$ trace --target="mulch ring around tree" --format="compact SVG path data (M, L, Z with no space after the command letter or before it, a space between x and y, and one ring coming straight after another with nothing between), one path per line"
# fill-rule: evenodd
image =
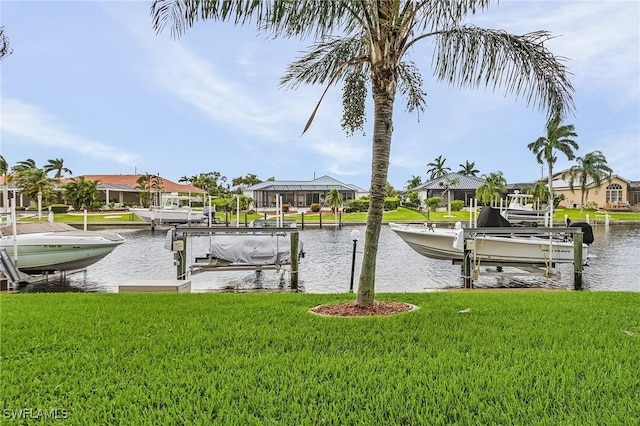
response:
M359 305L355 302L346 302L334 304L321 305L311 308L309 312L323 316L346 317L384 316L393 315L412 311L418 309L418 306L407 303L400 302L380 301L374 301L373 305L367 306Z

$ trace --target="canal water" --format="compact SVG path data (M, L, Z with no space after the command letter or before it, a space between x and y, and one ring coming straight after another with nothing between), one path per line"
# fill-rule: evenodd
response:
M83 291L116 292L119 284L135 279L176 279L176 271L172 253L164 248L166 230L108 229L122 235L127 241L108 256L84 271L69 274L65 283L50 283L27 286L26 291ZM422 292L463 287L459 267L448 261L430 259L417 254L386 226L382 227L380 238L376 272L376 292ZM299 290L310 293L343 293L349 291L353 250L352 230L357 229L364 239L364 226L347 226L340 229L332 228L300 230L300 237L306 256L300 260L299 275ZM599 225L594 227L595 240L589 252L594 256L584 270L583 286L584 290L640 291L640 225ZM290 270L288 266L280 271L270 270L258 273L251 271L217 271L191 275L192 291L202 292L226 289L240 290L261 289L288 289L290 284ZM560 265L560 278L552 279L536 276L512 276L513 268L504 268L503 274L491 275L482 273L474 286L485 288L503 288L536 287L573 289L573 265ZM204 256L209 245L209 237L191 237L187 243L189 266L195 256ZM357 241L354 288L357 289L363 245L363 241Z

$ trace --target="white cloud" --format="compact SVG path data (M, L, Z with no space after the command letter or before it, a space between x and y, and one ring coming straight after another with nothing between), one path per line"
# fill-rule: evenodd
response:
M0 131L13 136L17 139L26 143L38 146L54 147L58 149L66 149L78 152L86 156L103 159L107 158L121 164L133 164L136 156L124 150L118 149L71 133L58 124L56 118L35 106L27 104L18 100L4 98L2 102L2 119L0 123Z

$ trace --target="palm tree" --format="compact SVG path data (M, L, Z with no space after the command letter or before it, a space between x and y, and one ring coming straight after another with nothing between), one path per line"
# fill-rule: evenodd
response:
M29 158L28 159L20 161L15 164L12 169L14 172L18 172L22 171L26 169L32 169L37 168L36 163L33 159Z
M18 188L20 188L21 192L31 199L37 199L38 193L42 193L43 200L48 201L51 197L53 193L53 182L42 169L35 167L33 168L25 168L14 172L13 180Z
M502 83L506 90L554 113L565 112L572 109L572 88L565 65L545 48L545 42L552 37L547 31L538 31L522 35L512 35L500 30L483 29L463 23L467 15L489 8L489 0L434 1L382 0L375 1L325 0L291 1L287 0L241 1L191 0L154 0L151 10L154 29L160 33L170 23L173 35L178 37L201 20L230 21L239 24L255 24L258 30L273 36L311 38L316 41L307 54L290 65L280 84L295 88L301 84L321 84L326 86L325 92L340 81L344 81L342 126L348 133L363 129L367 89L370 85L373 101L372 160L369 206L363 257L357 297L358 305L372 305L374 301L376 260L383 213L392 135L394 102L398 93L406 97L408 112L423 112L425 107L425 93L422 88L423 81L417 66L407 58L418 42L428 38L433 39L435 50L433 57L436 78L457 87L497 86ZM302 132L309 128L322 100L321 96Z
M136 182L136 189L138 189L140 200L143 207L149 207L153 204L154 194L158 193L162 189L163 185L162 179L157 175L146 173L139 176Z
M48 164L44 165L44 171L49 174L51 171L55 171L54 179L60 179L63 173L73 174L71 170L64 166L64 161L61 157L60 159L56 158L57 159L52 159L48 160Z
M0 173L3 177L2 188L3 196L2 200L3 204L3 211L8 211L8 178L9 178L8 174L9 170L8 163L4 157L0 154Z
M460 164L458 165L462 168L461 169L458 173L465 176L476 176L479 172L479 170L475 169L475 162L470 162L466 159L464 164Z
M488 175L482 175L482 178L486 181L476 189L476 199L481 203L485 205L490 205L495 199L500 197L507 189L507 183L501 171L489 173Z
M4 30L4 26L0 26L0 60L4 58L6 56L12 53L13 50L11 48L9 44L9 41L5 34Z
M98 185L99 181L93 181L87 180L82 176L76 178L72 178L70 182L62 186L65 192L64 196L68 203L70 203L75 210L79 210L85 208L89 209L94 207L95 202L98 200Z
M339 207L342 206L343 201L343 197L341 193L336 189L331 189L327 194L324 201L326 205L330 206L333 213L337 214Z
M573 160L575 157L573 150L579 148L578 144L570 138L578 136L576 135L574 125L562 125L562 116L556 113L546 124L547 135L539 138L535 141L529 144L527 148L536 154L536 158L539 164L546 162L548 169L548 181L550 217L553 217L554 196L553 189L553 165L558 160L554 153L557 150L563 153L569 160Z
M563 176L569 175L569 186L573 192L574 186L574 181L578 180L580 184L581 196L580 210L582 213L585 199L585 194L588 194L587 184L592 181L596 187L600 185L603 177L610 177L613 171L608 165L605 157L601 151L594 151L576 158L577 165L572 166Z
M409 191L422 184L422 180L420 176L417 176L413 175L412 178L407 181L406 190Z
M445 175L452 170L448 167L443 167L446 160L442 158L442 155L440 155L432 162L427 164L428 167L431 167L427 172L429 176L429 181L434 179Z

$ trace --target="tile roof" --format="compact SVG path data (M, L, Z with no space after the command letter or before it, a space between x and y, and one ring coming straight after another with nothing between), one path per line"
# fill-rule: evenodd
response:
M100 180L99 189L122 190L128 187L134 190L137 185L137 179L143 175L137 174L121 174L117 175L81 175L87 180L93 181ZM162 180L162 190L166 192L181 192L204 193L205 191L194 186L176 183L166 178L160 177Z

